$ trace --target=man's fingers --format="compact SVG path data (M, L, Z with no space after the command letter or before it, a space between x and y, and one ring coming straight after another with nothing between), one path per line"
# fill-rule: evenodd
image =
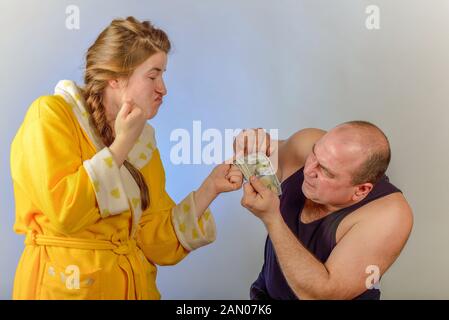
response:
M255 191L256 192L262 195L268 190L265 186L257 177L253 176L250 179L250 183Z
M262 128L258 128L256 129L255 130L256 134L255 138L256 140L255 144L256 148L256 153L260 152L259 148L259 144L263 142L263 141L264 140L259 138L261 138L259 129L260 129ZM262 141L258 141L261 140L262 140Z
M266 149L266 155L269 157L271 154L271 138L269 134L267 132L266 134L266 139L267 143L265 144L267 144Z
M247 202L251 202L255 197L257 194L254 189L250 183L246 183L243 185L244 197L247 201Z
M253 153L262 152L269 156L270 156L272 152L271 139L270 135L262 128L255 128L251 129L243 129L239 134L234 140L233 144L234 156L238 157L245 156Z
M252 202L248 196L244 195L241 200L241 205L246 208L251 208L251 204Z
M265 153L268 157L270 156L271 152L270 153L271 142L271 138L268 132L267 132L262 128L258 128L257 131L257 152Z

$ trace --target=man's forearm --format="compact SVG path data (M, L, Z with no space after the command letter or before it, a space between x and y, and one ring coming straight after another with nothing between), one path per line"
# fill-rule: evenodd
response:
M282 271L289 285L295 294L301 299L325 299L329 297L330 285L329 273L325 266L312 255L298 240L285 223L280 213L278 217L265 224L272 242Z

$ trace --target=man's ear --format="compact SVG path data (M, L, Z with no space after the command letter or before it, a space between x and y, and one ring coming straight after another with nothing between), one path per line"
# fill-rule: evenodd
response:
M353 201L359 201L364 199L369 193L373 188L373 184L371 183L365 183L357 186L354 194L352 198Z

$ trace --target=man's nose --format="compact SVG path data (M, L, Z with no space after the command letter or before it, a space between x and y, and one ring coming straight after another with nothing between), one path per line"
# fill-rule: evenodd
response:
M316 178L317 176L316 170L313 168L312 168L307 171L309 172L306 172L307 176L309 176L311 178Z
M305 170L305 174L311 178L315 178L317 177L317 173L316 169L317 167L317 163L316 161L312 161L306 166Z

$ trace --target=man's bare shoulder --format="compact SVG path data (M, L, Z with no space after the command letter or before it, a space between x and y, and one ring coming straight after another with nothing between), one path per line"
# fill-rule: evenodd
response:
M326 134L326 131L316 128L305 128L294 133L287 139L280 142L279 147L279 158L282 172L281 179L284 180L304 165L306 159L312 150L313 145L323 136Z
M337 231L337 242L356 224L363 225L372 228L372 227L386 229L390 229L395 235L397 239L403 238L401 242L407 239L411 231L413 224L413 211L402 193L396 192L373 201L359 208L352 214L344 218Z
M408 220L413 221L413 215L412 210L405 197L401 192L396 192L386 196L382 197L371 202L365 206L364 205L361 209L367 212L367 216L372 216L378 219L385 219L389 220L400 219L401 221Z

